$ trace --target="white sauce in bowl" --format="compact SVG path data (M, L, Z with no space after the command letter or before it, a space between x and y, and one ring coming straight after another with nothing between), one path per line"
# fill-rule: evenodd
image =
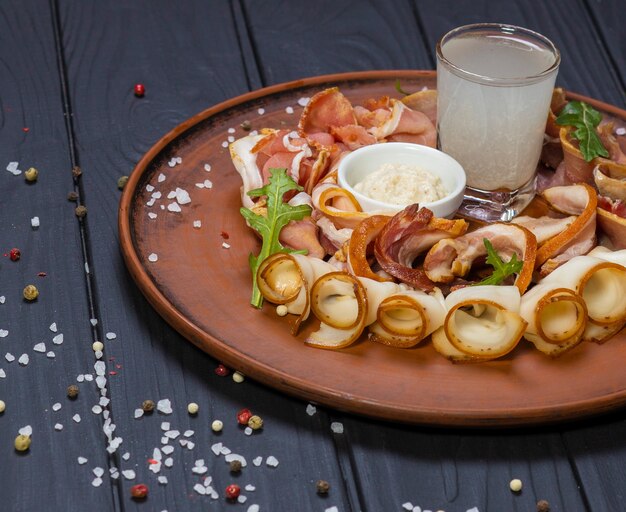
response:
M446 197L449 193L442 184L440 178L418 167L401 164L386 163L353 186L356 191L372 199L395 205L404 206L415 203L430 203Z

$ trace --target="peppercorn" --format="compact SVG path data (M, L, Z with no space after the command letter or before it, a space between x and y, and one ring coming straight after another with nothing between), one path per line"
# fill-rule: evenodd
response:
M67 387L67 394L68 398L72 399L76 399L79 393L79 388L77 385L73 384Z
M5 411L6 405L4 401L2 400L0 400L0 414L4 412Z
M147 413L151 413L155 408L155 404L153 400L147 399L149 400L144 400L142 403L142 410Z
M38 290L34 285L30 284L25 287L23 291L23 297L28 301L32 301L36 300L39 294Z
M38 171L35 167L31 167L24 174L26 181L30 182L34 182L37 180L38 176Z
M248 409L243 409L238 412L237 417L238 423L242 425L248 425L248 422L252 416L252 412Z
M21 252L18 248L14 248L10 250L9 255L10 259L13 261L18 261L21 257Z
M234 382L238 383L242 383L245 379L244 375L241 373L237 371L233 373L232 378Z
M188 412L190 415L194 415L198 413L199 407L197 403L191 402L193 403L189 403L187 407Z
M134 93L136 97L143 97L145 94L145 87L143 84L139 83L134 86Z
M537 503L537 512L550 512L550 505L548 501L544 500L539 500Z
M245 120L240 124L240 127L245 131L250 131L252 127L252 126L250 122L251 121Z
M30 448L31 440L30 436L22 434L19 434L15 439L14 445L16 450L21 452L26 451Z
M211 425L212 430L217 433L218 432L222 431L223 427L223 422L219 420L214 420Z
M128 181L129 177L125 175L123 176L122 176L118 179L117 184L118 189L123 190L125 186Z
M87 208L84 205L80 205L76 207L75 212L75 213L78 218L82 218L86 216L87 212Z
M67 196L67 200L72 202L76 202L78 199L78 195L76 192L72 191L70 191Z
M238 473L241 471L242 467L242 463L238 460L233 460L231 461L230 462L230 471L234 473Z
M104 344L100 341L96 341L92 344L92 348L94 352L102 352L104 348Z
M263 421L261 417L257 415L254 415L249 418L247 425L254 430L258 430L262 428L263 426Z
M82 175L82 171L80 167L78 166L74 166L72 170L72 174L74 178L78 178Z
M329 493L330 485L327 481L323 480L318 480L316 483L316 492L321 495L325 495Z
M240 490L241 491L239 486L235 484L230 484L232 485L227 486L225 490L225 496L227 499L234 500L238 498L240 494Z
M510 482L509 487L510 485L510 490L516 493L517 493L521 492L522 488L522 481L519 479L512 479Z
M215 372L218 376L223 377L229 375L230 372L231 371L222 364L220 364L215 368Z
M130 493L132 498L141 500L146 498L148 495L148 489L147 485L143 484L139 484L132 486L130 489Z

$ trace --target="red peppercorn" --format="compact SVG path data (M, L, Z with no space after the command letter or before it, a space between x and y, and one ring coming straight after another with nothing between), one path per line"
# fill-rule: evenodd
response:
M240 410L237 415L237 419L239 424L248 426L248 422L252 416L252 412L248 409L246 408L241 410Z
M229 239L229 235L228 232L224 231L221 231L220 235L223 239L227 240Z
M131 487L130 490L131 497L134 499L145 499L148 495L148 489L147 485L143 484L138 484Z
M235 484L230 484L232 485L227 486L225 490L225 496L227 499L234 500L238 498L241 490L239 486Z
M228 376L230 372L230 370L220 363L215 369L215 372L218 376L223 377Z
M145 94L145 87L143 84L139 83L134 86L134 93L136 97L143 97Z
M21 252L19 249L15 248L14 248L10 250L9 256L12 261L17 261L19 260L21 256Z

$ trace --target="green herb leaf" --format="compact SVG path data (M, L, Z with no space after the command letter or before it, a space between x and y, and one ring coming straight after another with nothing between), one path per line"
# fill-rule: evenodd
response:
M411 94L412 93L407 92L402 89L401 83L399 79L396 79L395 84L395 88L399 93L405 95L403 96L407 96Z
M253 278L253 287L251 304L259 309L264 301L257 284L256 276L260 264L269 256L278 252L303 254L307 251L296 251L283 247L279 240L279 236L283 227L293 220L299 220L311 214L311 207L307 205L292 206L283 201L284 194L292 190L304 190L287 173L287 169L270 168L269 183L260 188L248 191L248 195L252 197L267 196L267 216L260 215L247 208L241 207L240 212L250 226L262 236L262 246L259 255L249 254L249 263Z
M572 134L579 142L579 147L584 159L588 162L599 156L609 157L609 154L598 135L596 128L602 120L602 114L586 103L578 101L571 101L565 106L556 120L556 124L575 127L576 129Z
M523 266L523 261L519 261L516 254L514 253L509 261L505 263L500 257L489 240L484 237L483 242L487 251L487 255L486 262L494 268L492 275L475 284L478 285L499 285L509 276L520 272Z

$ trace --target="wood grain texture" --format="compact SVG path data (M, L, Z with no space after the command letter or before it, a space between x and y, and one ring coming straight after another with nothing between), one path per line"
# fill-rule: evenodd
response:
M256 502L265 510L290 510L297 502L299 510L318 510L335 505L347 510L340 472L325 413L309 416L305 411L306 403L290 399L247 380L241 384L214 375L217 362L199 351L166 325L145 301L127 274L119 252L117 235L118 177L129 172L142 155L161 136L179 122L214 103L243 92L249 85L257 86L254 60L243 61L240 46L246 46L245 25L234 19L229 2L185 1L180 3L143 1L130 4L122 2L61 2L64 39L79 156L84 172L83 183L89 214L89 228L101 332L115 331L117 339L105 342L115 375L109 378L118 435L125 439L119 453L130 452L130 460L120 462L122 469L135 468L137 480L123 483L122 503L125 510L141 509L141 505L129 499L130 485L144 479L151 489L150 510L204 510L208 507L225 508L224 489L230 482L255 485L256 491L243 491L248 500L241 510ZM173 468L160 471L170 482L159 486L146 461L161 444L163 420L181 432L192 428L193 451L179 446L179 438L171 442L175 447ZM218 504L192 490L201 478L191 471L195 460L203 458L220 498ZM209 448L217 441L247 458L248 465L238 477L230 474L224 457L216 457ZM175 412L169 416L155 414L134 420L134 411L146 399L170 398ZM264 417L265 429L248 437L236 423L236 412L246 406ZM328 480L334 488L326 500L316 495L314 483L319 477ZM133 97L132 88L137 81L145 84L147 94L141 99ZM215 418L225 422L222 435L211 433L210 423ZM187 403L194 401L201 407L197 416L191 418L186 411ZM280 461L277 468L267 467L264 460L272 454ZM255 467L251 461L258 456L264 457L262 467ZM249 48L242 53L251 59Z
M15 512L81 510L116 510L111 480L106 478L99 489L92 486L94 468L99 467L108 473L108 463L101 417L90 410L99 398L94 381L80 384L80 396L75 402L66 398L66 386L75 383L78 374L94 374L94 354L91 348L89 315L84 286L84 268L80 247L78 223L74 213L75 204L66 200L66 193L73 188L50 12L47 2L3 2L0 6L0 195L0 295L5 300L0 306L0 328L9 332L0 339L0 367L7 376L0 379L0 397L6 404L6 411L0 415L0 509ZM12 448L18 430L27 425L33 426L32 443L29 452L20 455ZM23 172L33 165L40 170L37 184L27 185L23 174L15 177L4 169L10 161L18 161ZM41 296L33 304L22 300L22 289L31 282L38 287ZM6 255L13 246L22 250L22 258L15 263ZM32 347L42 342L56 357L34 351ZM38 215L42 226L37 230L32 230L30 218ZM23 353L28 355L29 362L25 367L16 361ZM61 332L64 336L63 344L54 344L51 339ZM89 460L84 466L77 463L79 455ZM48 328L55 321L59 331L55 334ZM8 363L6 353L12 353L17 359ZM61 410L53 411L52 404L61 403ZM74 414L80 414L80 424L71 419ZM60 432L54 429L56 423L64 425Z

